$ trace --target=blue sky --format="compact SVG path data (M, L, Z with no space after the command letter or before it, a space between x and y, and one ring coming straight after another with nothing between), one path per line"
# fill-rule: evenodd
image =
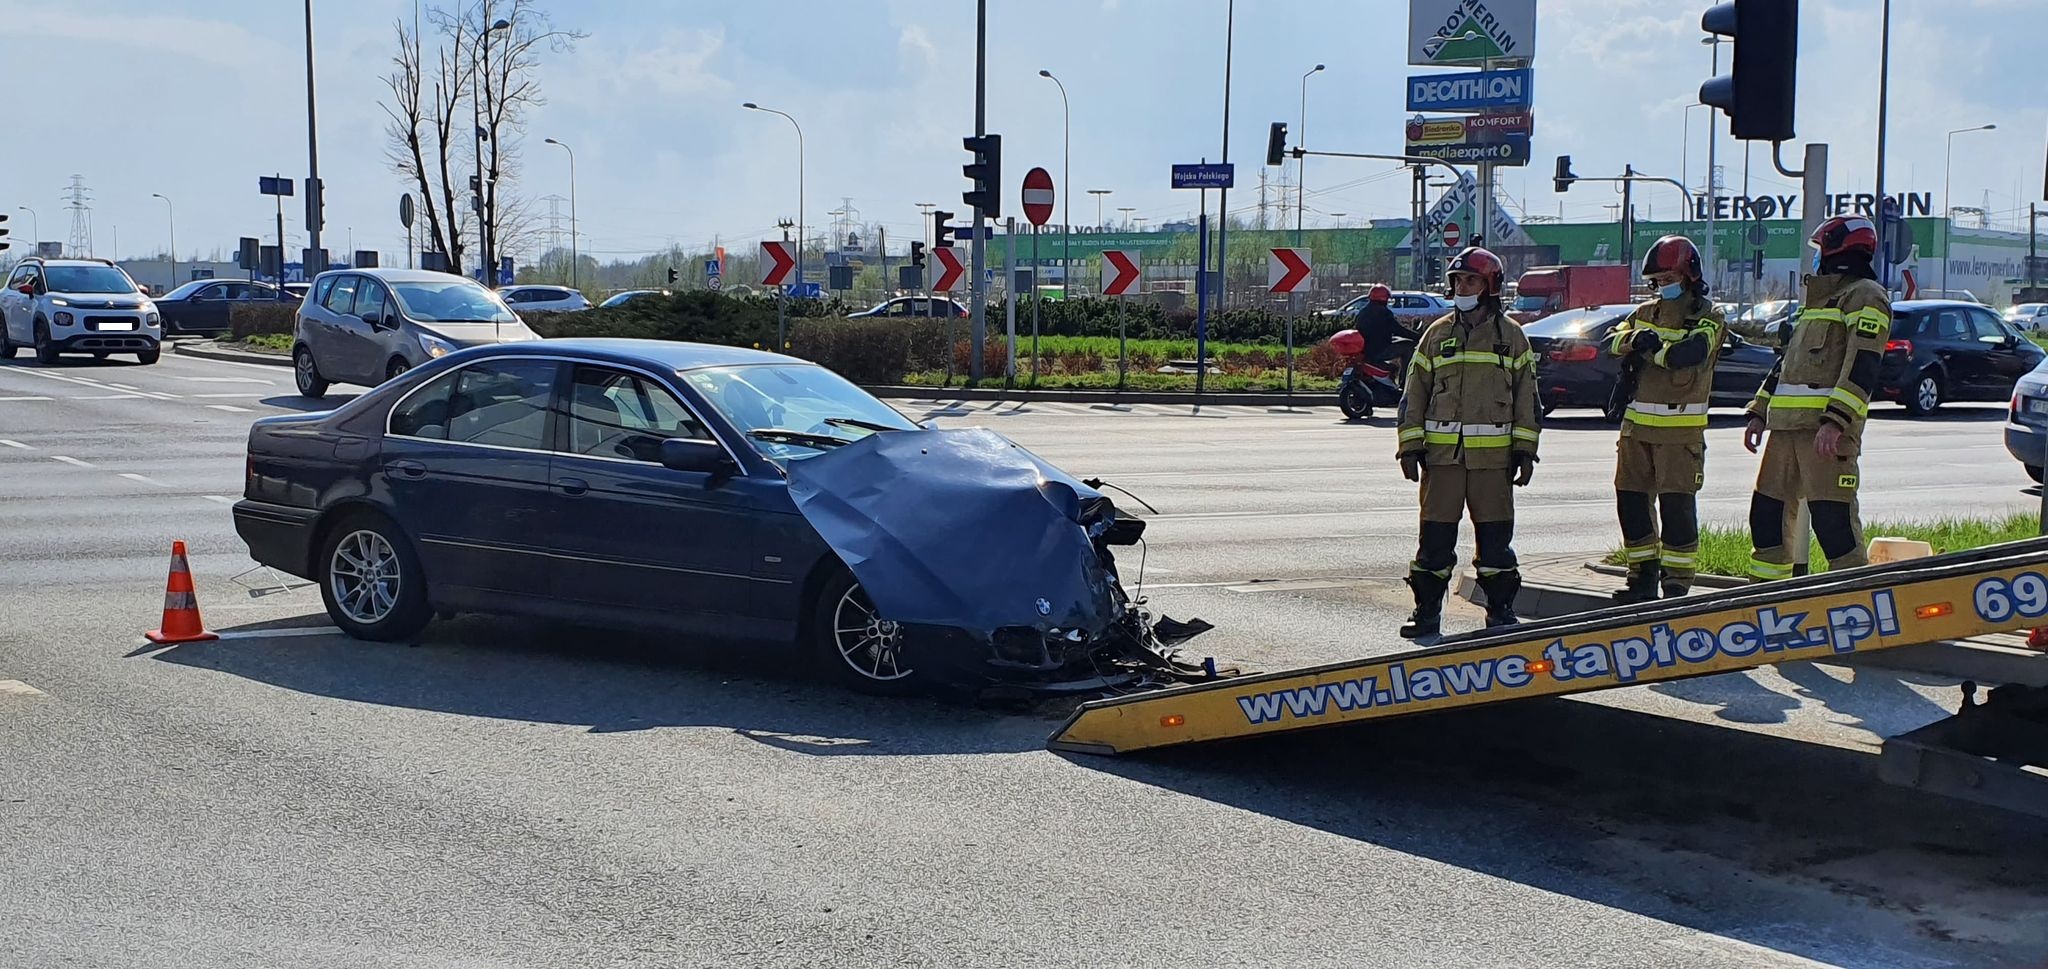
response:
M589 32L573 53L550 56L541 76L549 101L532 114L521 192L569 195L567 159L544 136L575 146L584 248L609 258L712 240L744 247L796 210L795 134L781 119L739 108L748 99L792 113L805 125L809 223L818 225L849 196L862 219L903 240L918 233L917 201L959 211L961 136L973 131L973 4L967 0L790 0L778 5L645 0L543 0L559 24ZM104 255L116 225L123 257L161 249L166 228L160 191L175 200L180 253L230 251L238 235L272 235L272 203L254 191L258 174L305 175L304 56L300 3L277 0L0 0L0 58L33 114L18 120L0 164L0 210L14 215L17 240L30 234L22 204L38 210L42 239L66 237L63 191L75 172L93 189L97 240ZM1005 136L1006 205L1027 167L1044 165L1060 178L1061 99L1039 68L1059 74L1072 98L1074 221L1094 222L1093 187L1113 190L1106 204L1158 222L1193 214L1196 195L1167 188L1170 163L1221 156L1225 0L990 0L988 128ZM1535 166L1503 175L1510 206L1577 221L1612 217L1613 192L1590 184L1559 197L1549 187L1549 157L1570 152L1581 175L1618 173L1624 162L1662 176L1682 173L1683 109L1709 70L1694 0L1541 0L1536 48ZM1940 205L1945 130L1990 122L1999 130L1956 137L1954 204L1989 204L1995 220L2008 220L2040 191L2048 108L2036 84L2039 37L2048 36L2048 5L2035 0L1895 0L1889 188L1934 192ZM1256 216L1258 172L1269 120L1298 121L1301 74L1318 62L1329 69L1308 81L1308 146L1370 152L1399 151L1408 7L1400 0L1242 0L1238 2L1229 137L1239 176L1231 210ZM395 203L404 185L385 163L381 76L389 69L394 19L412 16L412 0L315 0L321 165L328 187L328 246L403 250ZM1869 191L1875 148L1878 0L1804 0L1799 136L1832 144L1834 191ZM1307 222L1407 216L1407 179L1384 162L1311 160ZM1755 193L1795 191L1756 150L1750 178ZM1707 109L1692 111L1691 179L1704 179ZM1676 190L1649 188L1640 215L1675 216ZM1726 183L1739 190L1744 171L1740 143L1721 141Z

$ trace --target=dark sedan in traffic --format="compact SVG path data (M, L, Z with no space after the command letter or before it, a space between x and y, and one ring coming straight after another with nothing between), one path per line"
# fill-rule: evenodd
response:
M1563 312L1523 325L1537 359L1539 403L1545 413L1561 408L1598 408L1610 420L1618 423L1622 415L1611 407L1612 392L1620 374L1620 359L1604 351L1605 340L1637 307L1632 304L1612 304ZM1777 360L1776 350L1756 344L1731 331L1725 331L1723 349L1715 370L1710 404L1722 407L1745 407Z
M245 498L233 507L237 529L256 561L317 582L332 621L355 637L378 640L410 638L436 614L487 612L557 619L581 626L635 626L729 641L798 641L828 676L857 689L897 693L933 683L1067 683L1121 663L1165 673L1185 672L1167 646L1207 626L1152 620L1122 589L1112 548L1137 543L1145 523L1122 515L1106 496L988 429L925 429L830 371L794 358L751 350L662 341L577 339L480 346L430 360L330 412L262 418L250 428Z
M2042 362L2045 353L2012 324L1987 307L1975 303L1953 300L1918 300L1893 303L1893 324L1880 371L1880 387L1873 399L1897 401L1915 416L1932 413L1950 401L2010 401L2020 380Z
M270 283L245 280L207 279L188 282L155 299L166 332L176 334L200 334L226 332L230 327L230 314L233 307L254 301L273 302L283 300L295 305L302 296L282 292Z

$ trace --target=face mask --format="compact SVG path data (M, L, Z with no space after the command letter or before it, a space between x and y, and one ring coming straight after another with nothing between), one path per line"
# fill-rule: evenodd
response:
M1470 311L1476 309L1480 301L1480 297L1475 295L1469 296L1455 296L1453 299L1453 304L1459 311Z
M1684 294L1684 287L1682 283L1674 283L1660 288L1659 293L1661 298L1668 300L1673 300L1678 298Z

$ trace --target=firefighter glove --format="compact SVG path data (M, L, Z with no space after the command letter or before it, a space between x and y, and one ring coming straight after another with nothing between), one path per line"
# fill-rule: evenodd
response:
M1654 353L1660 348L1662 340L1654 331L1644 330L1637 333L1632 337L1629 346L1632 353Z
M1513 454L1514 472L1513 484L1518 487L1528 485L1532 480L1537 459L1535 455L1531 453L1518 451Z
M1419 481L1422 470L1426 463L1424 453L1420 451L1402 453L1399 458L1404 477L1410 481Z

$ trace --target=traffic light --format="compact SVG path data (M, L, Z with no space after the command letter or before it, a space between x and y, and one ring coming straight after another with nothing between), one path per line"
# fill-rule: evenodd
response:
M1286 145L1288 129L1284 122L1272 122L1269 132L1269 139L1266 157L1266 166L1279 166L1283 164L1286 151Z
M1730 72L1704 82L1699 91L1700 102L1720 109L1730 117L1732 135L1738 139L1780 142L1794 139L1794 128L1798 19L1798 0L1733 0L1710 7L1702 17L1702 29L1713 36L1730 38L1734 48Z
M910 246L910 265L917 269L922 270L926 265L925 244L921 241L911 241Z
M0 251L3 251L11 247L11 243L5 238L10 232L5 223L9 221L9 216L5 214L0 214Z
M679 273L677 269L671 266L667 270L666 274L668 283L672 285L678 282L679 278Z
M951 244L948 238L951 227L947 224L954 217L953 213L941 210L934 210L931 214L933 221L933 230L934 246L947 246Z
M305 179L305 225L312 230L324 229L324 180L309 179Z
M964 202L975 209L982 218L1000 218L1001 173L1001 135L990 134L963 138L963 147L974 154L975 162L962 166L963 174L974 183L973 189L963 194Z
M1554 178L1554 191L1560 193L1566 192L1578 177L1571 171L1571 155L1561 155L1556 158Z

